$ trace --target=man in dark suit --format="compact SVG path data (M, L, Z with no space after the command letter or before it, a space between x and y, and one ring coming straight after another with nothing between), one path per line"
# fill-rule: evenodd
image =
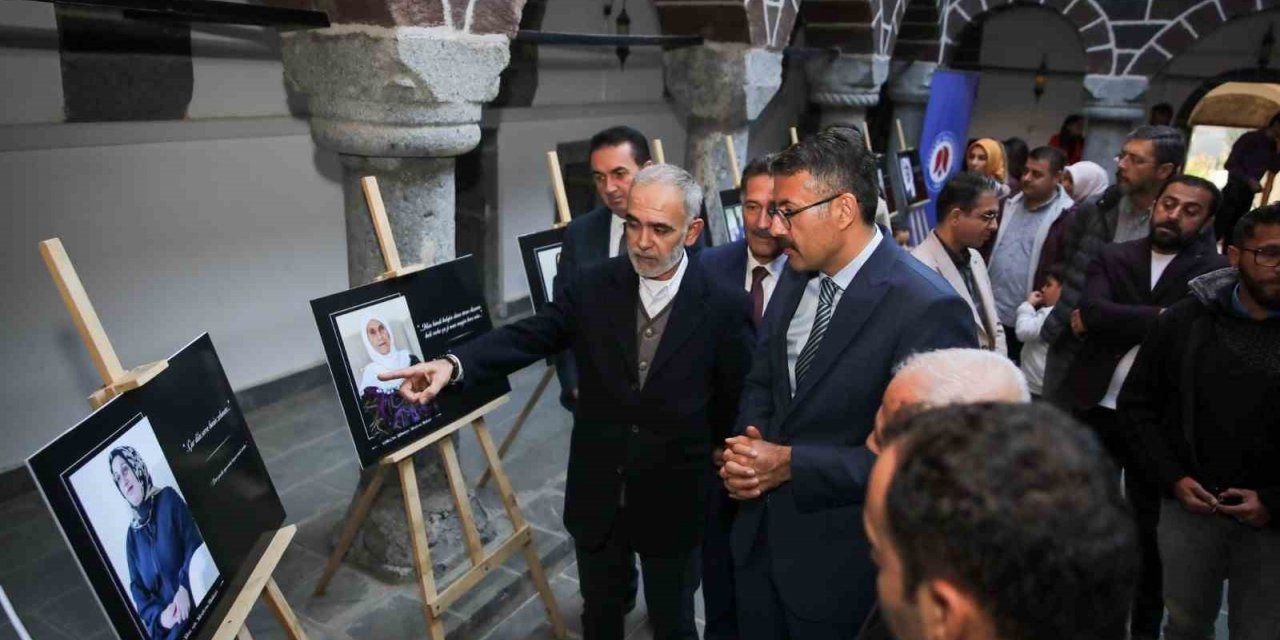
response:
M769 232L770 218L765 212L773 197L773 180L769 172L772 155L754 159L744 168L740 183L744 226L747 231L745 239L702 251L700 260L708 274L726 286L742 288L748 292L753 323L759 328L779 279L785 269L786 258L777 239ZM702 547L702 591L704 603L704 640L736 640L738 633L733 577L733 563L729 539L736 506L720 482L713 482L707 500L706 529Z
M1211 229L1221 195L1215 185L1197 176L1175 175L1163 186L1153 205L1150 236L1143 239L1104 246L1088 269L1080 315L1085 330L1078 354L1069 367L1062 389L1077 417L1095 431L1119 466L1129 470L1124 476L1126 492L1137 519L1143 556L1142 575L1133 601L1131 627L1133 638L1158 638L1163 612L1160 559L1156 536L1160 507L1160 492L1134 464L1140 452L1134 451L1116 412L1117 398L1144 338L1163 310L1188 295L1190 279L1228 265L1225 257L1217 253Z
M589 155L592 178L602 205L572 220L565 230L556 279L553 285L557 298L572 277L598 263L626 253L623 229L628 195L635 176L642 168L652 163L649 145L644 135L631 127L615 126L599 132L590 139ZM556 358L557 376L561 384L561 404L572 413L577 403L578 374L572 353L567 351Z
M876 199L876 167L861 134L850 128L831 127L779 154L771 167L775 182L771 232L782 242L789 266L781 280L745 386L739 419L740 434L729 440L721 473L730 494L741 501L732 532L741 637L803 639L852 638L875 601L875 572L861 524L866 483L876 456L864 446L894 367L912 353L951 347L978 347L973 313L947 282L889 240L873 222Z
M428 402L446 385L506 375L537 360L571 347L582 375L580 399L571 440L563 521L575 541L581 592L584 598L583 629L585 638L621 639L634 554L640 556L648 614L657 638L696 638L693 597L698 582L697 559L713 447L731 431L748 365L753 337L745 292L717 284L686 252L704 226L696 216L703 192L689 173L670 165L653 165L638 173L629 197L625 237L629 254L585 270L538 315L490 332L438 359L387 375L409 379L400 392L414 402Z

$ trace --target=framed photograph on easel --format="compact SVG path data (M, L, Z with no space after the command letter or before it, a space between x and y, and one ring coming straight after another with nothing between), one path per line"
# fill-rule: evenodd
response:
M126 639L211 639L283 520L285 513L208 335L202 335L169 359L167 367L142 387L116 397L28 459L28 467L117 635Z
M518 237L518 241L529 286L530 295L534 311L540 311L543 307L554 299L554 285L560 261L561 249L565 232L565 226L559 226Z
M385 455L452 422L510 391L506 380L478 385L467 385L426 405L409 404L398 395L400 381L380 381L378 375L434 358L492 328L476 260L469 256L314 300L311 304L334 381L362 467L374 465Z

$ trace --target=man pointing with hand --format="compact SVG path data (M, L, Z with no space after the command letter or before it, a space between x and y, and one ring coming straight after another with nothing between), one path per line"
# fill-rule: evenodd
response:
M405 378L400 394L413 402L427 403L451 384L465 384L507 374L572 346L580 376L565 495L564 523L574 539L583 601L583 633L586 639L621 639L634 559L639 554L646 602L655 637L697 640L693 596L698 584L697 553L712 462L712 445L730 435L749 361L753 332L747 295L741 288L718 284L685 251L696 242L704 224L697 216L703 192L689 173L670 165L651 165L638 172L630 189L625 226L627 254L582 271L537 315L481 336L442 358L383 375L384 379Z

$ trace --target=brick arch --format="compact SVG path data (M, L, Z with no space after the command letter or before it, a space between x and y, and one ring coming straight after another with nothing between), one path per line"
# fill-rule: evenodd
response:
M1092 74L1115 75L1117 47L1109 16L1096 0L940 0L940 14L942 37L939 47L937 60L938 64L949 65L953 58L961 35L966 28L986 20L992 13L1020 7L1036 7L1049 10L1061 16L1075 27L1086 55L1086 72Z
M1118 75L1132 75L1155 76L1180 54L1186 52L1202 37L1214 31L1227 22L1256 15L1265 11L1280 9L1280 0L1202 0L1179 12L1170 10L1173 3L1152 11L1164 10L1168 13L1154 13L1151 17L1154 23L1166 22L1137 52L1124 68L1116 70Z
M737 2L726 2L722 0L653 0L659 19L662 32L668 35L701 35L709 41L742 43L757 47L780 50L789 44L794 25L801 8L802 0L741 0Z

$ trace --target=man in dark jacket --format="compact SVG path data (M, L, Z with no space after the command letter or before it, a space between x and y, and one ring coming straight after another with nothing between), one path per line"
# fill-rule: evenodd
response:
M1159 557L1156 534L1160 505L1159 490L1139 472L1116 415L1116 400L1143 339L1163 310L1187 296L1189 280L1228 265L1226 259L1217 253L1212 235L1208 232L1221 196L1215 185L1199 177L1182 175L1171 177L1154 204L1149 238L1105 246L1090 267L1081 306L1081 319L1086 328L1082 346L1067 375L1064 393L1077 417L1095 431L1119 467L1128 470L1124 477L1127 497L1137 518L1143 555L1142 574L1133 603L1130 631L1134 638L1159 638L1163 609Z
M1227 621L1231 638L1274 638L1280 635L1276 604L1280 599L1280 454L1280 205L1269 205L1246 214L1234 230L1239 244L1227 249L1231 267L1206 274L1190 282L1193 295L1168 308L1145 339L1119 399L1119 410L1139 440L1143 467L1166 494L1160 512L1159 543L1164 575L1164 598L1170 617L1163 636L1169 640L1211 637L1220 607L1224 579L1231 582Z
M1280 113L1276 113L1266 127L1243 134L1233 145L1224 167L1228 173L1227 183L1223 189L1223 209L1215 225L1217 236L1225 246L1233 242L1232 229L1241 216L1250 209L1255 197L1263 188L1261 181L1267 172L1280 169Z
M1070 403L1063 397L1065 376L1082 343L1083 327L1080 321L1078 307L1090 264L1106 244L1141 239L1148 235L1150 228L1150 210L1164 182L1178 171L1186 158L1186 143L1182 133L1169 126L1141 126L1130 133L1117 160L1117 184L1106 191L1096 203L1080 207L1072 217L1061 255L1067 262L1059 302L1044 323L1041 332L1042 339L1051 346L1046 364L1043 393L1046 398L1066 408Z
M413 402L428 402L450 382L462 384L504 375L571 346L580 372L581 390L570 447L563 522L574 539L582 597L584 637L621 640L634 554L639 554L649 618L656 638L697 639L693 598L698 578L696 559L702 531L713 443L721 443L732 427L749 362L753 334L745 291L718 284L686 250L695 243L704 223L696 217L703 191L686 171L670 165L653 165L638 172L628 198L626 232L627 254L584 271L534 317L497 329L455 349L453 354L389 374L385 378L407 378L400 393Z

